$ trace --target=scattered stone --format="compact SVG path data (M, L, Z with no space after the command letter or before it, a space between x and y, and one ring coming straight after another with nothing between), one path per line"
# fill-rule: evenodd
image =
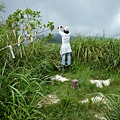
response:
M109 86L110 84L110 79L106 80L103 80L102 82L104 86Z
M101 92L100 94L96 96L91 98L92 103L96 103L101 102L105 104L109 101L107 99ZM86 103L90 102L88 98L82 101L78 101L81 103Z
M104 114L95 114L95 118L99 119L100 120L108 120L102 115Z
M100 94L92 98L91 99L93 103L101 102L105 104L106 104L108 100L107 101L107 97L106 99L104 95L100 93Z
M96 84L97 87L102 88L104 86L109 86L110 84L110 79L106 79L108 80L90 80L91 84Z
M88 99L86 99L78 102L82 103L88 103L90 101Z
M47 97L43 99L39 102L38 103L37 105L39 109L40 108L44 105L44 106L48 106L49 105L58 103L60 100L55 94L50 94L46 96Z
M60 76L62 75L54 75L56 76L51 76L50 79L53 80L57 80L63 82L68 81L70 80L65 77Z

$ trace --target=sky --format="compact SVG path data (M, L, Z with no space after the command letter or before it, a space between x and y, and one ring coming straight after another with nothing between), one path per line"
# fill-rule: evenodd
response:
M71 34L76 35L76 34L85 35L89 35L93 36L99 35L103 35L103 31L104 32L106 36L120 36L120 0L73 0L75 1L71 0L0 0L0 2L2 1L6 5L6 9L4 10L7 12L2 13L2 17L6 19L8 15L13 13L14 12L18 9L22 9L23 10L27 7L33 10L37 11L41 11L41 14L43 23L47 23L49 21L53 21L55 26L53 33L57 33L57 27L61 25L66 26L68 26L71 32Z

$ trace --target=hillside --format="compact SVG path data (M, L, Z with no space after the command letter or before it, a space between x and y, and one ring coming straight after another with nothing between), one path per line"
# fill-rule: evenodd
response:
M0 57L1 61L0 66L0 73L1 72L0 76L1 80L0 85L1 86L0 93L0 112L1 110L0 116L1 120L8 119L33 119L37 120L42 119L50 119L59 120L63 119L76 120L83 120L87 119L91 120L95 119L97 120L103 117L110 120L113 118L119 120L120 116L120 79L120 51L120 41L116 40L108 39L107 42L104 38L96 39L90 37L86 38L78 36L73 40L71 41L72 53L72 67L71 71L66 68L64 74L62 74L61 68L59 68L61 61L61 57L59 54L60 44L49 43L44 40L42 40L30 43L29 45L25 47L25 54L20 58L20 53L16 51L15 47L13 47L15 55L15 58L13 59L8 49L4 50L4 55L1 51ZM72 80L78 80L79 86L75 89L72 85ZM57 78L67 79L68 81L64 82L58 81ZM50 77L55 78L54 80Z

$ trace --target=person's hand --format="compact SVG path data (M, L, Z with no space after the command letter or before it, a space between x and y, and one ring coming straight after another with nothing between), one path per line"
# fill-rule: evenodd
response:
M60 28L63 28L63 26L60 26Z

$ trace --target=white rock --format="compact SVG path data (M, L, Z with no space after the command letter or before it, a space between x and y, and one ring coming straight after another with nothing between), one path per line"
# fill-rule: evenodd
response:
M57 80L63 82L70 80L65 77L63 77L60 75L54 75L56 76L51 76L51 80Z
M109 86L110 84L110 79L106 80L103 80L102 82L104 86Z
M93 84L96 84L97 87L102 88L103 87L102 82L101 80L91 80L89 81Z
M91 99L93 103L100 102L104 99L103 98L99 96L96 96L92 98Z
M96 96L91 98L92 103L96 103L101 102L105 104L107 104L108 101L106 97L101 93L100 94ZM86 99L82 101L78 101L81 103L88 103L89 101L88 97L87 99Z
M99 119L100 120L108 120L101 114L95 114L95 118Z
M104 84L104 86L109 86L110 84L110 79L106 79L108 80L90 80L91 84L96 84L97 87L102 88Z
M44 98L40 101L38 102L37 107L40 108L44 105L51 105L59 102L61 100L54 94L50 94L45 97L47 98Z
M107 99L101 92L100 94L92 98L91 99L93 103L100 102L104 103L105 104L109 101Z
M90 101L87 99L86 99L82 101L78 101L81 103L86 103Z

